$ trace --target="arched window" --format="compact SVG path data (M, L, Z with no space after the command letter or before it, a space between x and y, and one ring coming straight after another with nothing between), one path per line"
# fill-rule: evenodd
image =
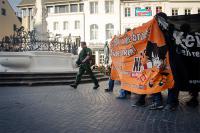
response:
M108 39L112 38L112 37L114 34L114 25L110 23L108 24L106 24L106 39Z
M94 24L93 23L90 27L90 40L97 40L98 38L98 25Z

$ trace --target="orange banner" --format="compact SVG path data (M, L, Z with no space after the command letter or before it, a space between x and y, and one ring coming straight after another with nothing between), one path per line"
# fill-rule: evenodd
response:
M110 43L110 50L112 61L111 75L111 79L116 80L121 80L121 88L125 90L139 94L150 94L160 92L165 89L172 88L174 83L173 78L169 64L169 59L167 50L167 46L165 42L164 36L160 30L156 20L152 18L152 20L122 35L118 36L114 36Z

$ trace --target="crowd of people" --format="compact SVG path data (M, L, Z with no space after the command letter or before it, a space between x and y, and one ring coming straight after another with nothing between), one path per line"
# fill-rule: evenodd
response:
M164 109L162 110L172 111L176 110L179 104L179 88L175 79L175 83L173 88L169 88L168 91L168 95L166 104L164 105L162 96L162 92L154 93L156 94L151 94L152 100L152 104L148 105L149 110L158 110ZM79 55L79 57L76 63L79 67L79 71L76 77L76 79L75 83L70 86L76 89L81 80L82 75L86 72L85 71L89 74L92 79L94 83L94 85L93 89L97 89L99 86L98 82L90 67L90 60L92 53L91 49L87 48L87 46L85 42L81 42L81 45L82 49ZM175 29L173 24L169 24L167 28L163 28L161 25L160 29L166 34L164 34L166 39L167 45L171 45L169 43L174 41L175 40L171 40L173 35L173 33L178 29ZM191 95L191 98L186 104L191 107L196 107L199 105L198 98L198 92L199 90L195 88L190 88L189 94ZM142 95L138 95L138 98L132 106L134 107L138 106L142 107L146 107L146 94L140 94ZM131 94L129 91L121 89L119 92L119 95L115 98L120 99L129 99ZM108 84L108 88L105 88L105 92L108 93L113 92L114 88L115 80L109 78ZM190 25L186 24L182 24L180 27L180 31L184 32L183 33L183 36L188 36L186 35L190 33ZM167 15L163 13L159 13L159 14L155 16L157 20L160 17L166 21L168 21L168 19ZM109 52L109 48L107 42L104 48L107 55ZM109 65L109 55L108 55L106 56L105 57L105 63ZM170 51L173 51L170 49L171 47L172 46L168 46L169 48L169 59L171 55ZM174 63L171 60L170 65L173 68Z

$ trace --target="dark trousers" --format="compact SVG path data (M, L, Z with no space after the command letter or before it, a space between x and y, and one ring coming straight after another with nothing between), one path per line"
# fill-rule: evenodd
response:
M86 72L85 71L87 72L87 75L88 73L95 85L98 85L98 82L90 67L90 65L86 64L81 64L79 70L78 75L77 73L75 84L78 85L80 83L82 75Z
M171 88L173 89L168 89L168 93L167 104L173 105L177 105L179 103L178 100L179 90L176 88Z
M110 77L109 79L109 83L108 84L109 88L108 86L109 90L113 90L114 86L114 79L113 81Z
M162 97L161 92L156 93L152 94L152 101L153 103L162 104ZM143 94L139 95L139 97L138 101L145 101L146 94Z
M152 94L153 98L153 102L160 104L162 104L162 97L161 92L156 93Z
M114 87L114 82L115 80L113 80L111 78L109 78L109 82L108 82L108 85L109 87L108 88L109 90L113 90ZM128 91L124 90L121 89L120 93L124 93L122 95L130 95L132 93ZM121 95L121 94L120 95Z

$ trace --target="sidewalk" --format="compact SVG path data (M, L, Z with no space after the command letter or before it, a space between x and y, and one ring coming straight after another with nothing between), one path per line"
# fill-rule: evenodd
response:
M185 101L187 101L189 97L187 93L181 93L180 100L180 106L176 112L151 111L146 108L138 107L131 107L131 103L134 102L135 97L133 96L128 100L120 100L116 99L117 91L120 87L116 85L115 92L111 93L105 93L104 90L107 86L107 82L101 82L99 90L92 90L93 84L85 84L81 85L75 90L69 86L57 86L23 87L0 87L0 133L190 133L200 133L200 107L193 109L185 106Z

